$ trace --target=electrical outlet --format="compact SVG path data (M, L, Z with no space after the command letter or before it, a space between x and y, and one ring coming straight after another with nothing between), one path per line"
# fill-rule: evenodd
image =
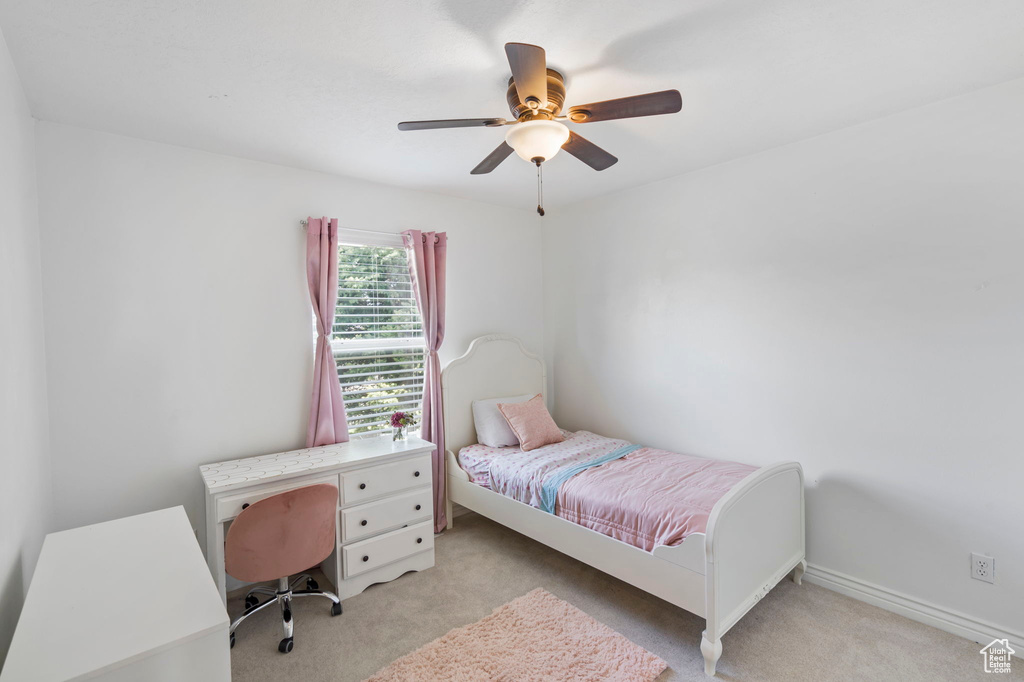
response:
M972 553L971 558L971 578L990 583L995 583L995 566L993 557L976 553Z

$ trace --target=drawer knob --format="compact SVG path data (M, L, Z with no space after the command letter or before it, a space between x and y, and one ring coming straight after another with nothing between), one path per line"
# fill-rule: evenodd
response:
M241 508L244 510L245 509L249 507L251 505L248 503L244 503Z
M421 538L417 538L416 543L417 541L417 545L418 544L422 543L423 539Z
M367 562L369 559L368 555L366 555L362 557L362 561L365 562Z
M366 526L368 522L367 520L362 520L360 524L362 526Z
M362 490L366 488L366 484L365 483L361 483L358 488Z
M420 471L415 471L414 473L414 477L419 477L420 475Z
M415 506L415 510L417 511L421 510L421 506L422 505L418 504Z

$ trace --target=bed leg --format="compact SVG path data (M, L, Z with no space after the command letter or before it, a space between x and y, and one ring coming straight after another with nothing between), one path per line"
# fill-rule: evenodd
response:
M705 662L705 672L707 676L715 676L717 662L722 654L722 644L720 639L713 642L708 639L706 630L702 635L701 649Z
M792 572L792 578L794 582L798 585L802 585L802 578L806 570L807 564L806 560L802 559L795 567Z
M447 521L446 529L451 530L453 526L453 505L450 499L446 499L445 503L446 505L446 523Z

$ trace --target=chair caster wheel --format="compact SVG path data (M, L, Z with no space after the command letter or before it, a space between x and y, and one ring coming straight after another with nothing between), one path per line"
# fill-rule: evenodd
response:
M245 597L244 605L246 609L252 608L260 604L259 598L254 595L249 595Z
M306 582L306 586L308 590L314 591L319 590L319 586L316 580L309 578Z
M236 641L236 637L234 632L233 632L231 633L230 634L230 648L234 648Z
M293 648L294 643L293 638L289 637L281 640L279 644L279 651L286 654L291 652Z
M339 603L332 603L331 612L332 616L337 616L342 614L342 605L339 601Z

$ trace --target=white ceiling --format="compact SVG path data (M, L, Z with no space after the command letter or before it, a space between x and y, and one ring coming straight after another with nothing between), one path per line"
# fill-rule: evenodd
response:
M573 128L620 158L618 165L599 173L563 153L545 165L545 204L552 207L664 178L1024 75L1024 2L1017 0L705 0L660 2L468 0L399 1L270 0L2 0L0 22L36 117L232 155L531 209L534 205L535 169L513 155L489 176L469 176L469 171L501 141L505 128L397 132L398 120L510 116L504 99L508 70L503 51L505 41L531 42L546 47L549 65L567 74L569 105L677 87L684 95L681 114L578 125Z

